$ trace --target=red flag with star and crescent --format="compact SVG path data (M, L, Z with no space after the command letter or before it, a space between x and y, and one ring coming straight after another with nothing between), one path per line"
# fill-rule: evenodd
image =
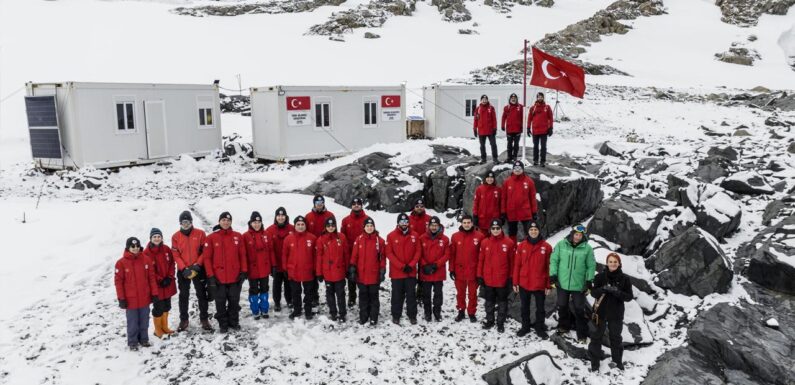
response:
M546 53L532 46L533 69L530 84L533 85L565 92L582 99L586 90L584 69L572 63Z

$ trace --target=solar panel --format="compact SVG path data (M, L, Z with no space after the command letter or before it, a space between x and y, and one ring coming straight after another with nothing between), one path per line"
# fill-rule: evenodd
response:
M61 145L60 140L55 96L34 96L25 98L26 109L32 153L34 158L45 158L58 159L62 158Z

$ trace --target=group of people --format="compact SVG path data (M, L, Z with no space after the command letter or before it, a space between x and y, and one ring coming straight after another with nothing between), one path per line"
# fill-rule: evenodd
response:
M539 165L545 168L547 149L547 138L553 134L554 113L552 108L546 103L544 94L540 91L536 96L536 100L528 112L526 129L527 135L532 137L533 143L533 165ZM489 142L494 163L498 163L498 154L496 142L497 124L497 118L495 108L490 104L488 96L484 94L480 99L480 104L474 109L473 134L479 139L481 163L486 163L487 157L485 143ZM523 125L524 106L518 102L518 96L514 93L509 96L509 104L504 107L501 119L501 130L507 134L507 158L505 163L510 164L518 159L520 137L524 130Z
M180 228L173 235L170 247L164 244L161 230L153 228L146 246L134 236L127 239L123 256L116 264L115 281L119 306L127 312L127 342L131 349L150 345L148 338L148 312L151 303L156 337L165 338L175 332L167 326L172 297L179 291L180 332L189 329L188 303L192 286L198 301L200 323L203 330L214 331L209 321L208 300L214 299L219 332L240 329L240 296L244 282L248 281L250 314L256 319L269 318L271 299L276 313L282 310L281 297L284 292L290 320L301 316L311 320L319 306L319 286L323 283L330 320L346 323L348 310L358 301L358 324L378 325L380 313L379 287L389 277L391 284L391 321L400 326L404 309L410 325L417 324L418 307L421 303L425 322L442 321L443 289L448 273L456 288L456 321L477 322L477 290L485 299L485 320L481 327L504 332L510 291L517 293L521 304L521 326L516 335L521 337L533 332L546 339L545 297L557 288L558 332L564 334L574 328L581 343L585 343L592 322L589 351L598 370L602 336L608 329L613 361L621 368L623 303L633 298L629 279L620 270L620 257L615 253L608 255L605 272L595 275L596 262L583 225L574 226L569 235L552 247L542 236L534 181L525 174L522 161L515 162L510 176L498 187L494 172L489 171L475 193L472 215L462 215L459 230L448 237L439 218L426 213L423 199L417 199L411 212L397 215L395 228L383 237L372 218L365 213L362 199L352 199L350 214L338 224L335 215L326 208L324 196L316 195L310 213L294 218L291 225L285 208L276 209L272 224L266 228L262 217L258 211L251 212L246 233L234 232L230 212L221 213L218 223L209 235L194 227L190 211L179 214ZM589 291L596 300L593 317L586 314L586 296ZM535 319L531 322L530 306L533 298L536 304ZM518 225L522 224L524 241L517 241ZM273 298L269 297L272 276ZM507 220L508 234L502 231Z

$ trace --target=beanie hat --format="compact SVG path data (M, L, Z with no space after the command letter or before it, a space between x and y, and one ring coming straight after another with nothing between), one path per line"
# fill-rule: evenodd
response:
M187 211L183 211L179 216L179 221L180 223L185 220L193 222L192 221L192 216L190 212L186 210Z
M334 217L330 217L325 220L325 226L335 226L336 228L336 220Z
M434 224L441 225L440 219L436 216L434 216L430 219L429 224L429 225Z
M162 238L162 234L163 235L161 230L157 228L152 228L150 231L150 239L155 235L160 235Z
M325 203L325 199L324 198L322 195L315 195L313 199L313 204L321 203Z
M522 161L519 160L515 160L513 164L513 168L521 168L522 170L524 169L524 165Z
M538 91L537 96L542 96L543 98L544 94L543 92L539 92Z
M368 225L369 224L373 224L371 225L375 226L375 222L374 221L371 217L367 217L364 222L364 226Z
M131 246L136 246L140 247L141 245L141 243L139 239L135 237L130 237L126 240L125 249L125 250L129 250Z
M415 201L415 206L419 205L423 205L424 206L425 202L424 204L424 199L420 198Z
M488 100L488 96L486 94L482 94L484 95L481 95L480 99L481 101L485 98L487 100Z
M494 227L496 226L501 228L502 226L502 221L499 219L493 219L491 222L490 227Z
M297 224L299 222L304 222L302 223L306 224L306 221L304 217L299 215L294 220L294 224Z
M397 222L399 225L401 221L408 221L409 219L408 215L404 213L400 213L397 218Z
M221 213L219 217L219 221L223 219L233 220L232 219L232 217L230 213L225 211L226 212Z
M275 212L275 216L277 216L282 215L287 216L286 209L283 207L278 207Z
M508 97L509 101L510 104L510 99L514 97L516 97L517 98L517 102L518 102L518 95L516 93L512 93L511 95L510 93L509 99Z
M357 197L357 198L352 199L352 205L356 204L361 205L363 205L363 201L362 199Z
M530 228L535 228L539 230L541 229L540 225L536 222L535 221L531 221L528 226L528 233Z
M250 224L251 222L258 221L262 222L262 218L259 212L257 211L253 211L251 214L250 219L248 223Z

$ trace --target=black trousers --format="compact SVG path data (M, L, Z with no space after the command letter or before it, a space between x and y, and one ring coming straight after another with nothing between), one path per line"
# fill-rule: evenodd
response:
M356 293L357 285L356 281L352 279L347 279L348 295L348 296L351 301L355 301L357 297Z
M392 279L391 308L392 318L400 319L402 316L404 301L406 305L406 313L409 319L416 319L417 313L417 302L415 289L417 284L416 278L405 278L401 279Z
M338 315L345 316L347 312L345 294L346 280L344 279L340 281L334 282L325 281L325 292L327 304L331 315L334 316Z
M171 297L169 297L164 299L160 299L153 304L152 311L152 316L156 317L160 317L166 312L170 312L172 305L171 301Z
M239 313L241 308L239 303L242 284L235 282L237 283L225 284L218 284L217 288L215 291L215 298L216 312L215 317L218 321L220 327L239 326Z
M496 141L496 134L489 135L478 135L480 146L480 150L481 158L484 162L487 159L485 145L487 138L490 143L491 150L493 159L496 163L498 156Z
M191 282L196 293L200 315L200 320L209 320L209 315L208 311L210 296L207 289L206 274L203 266L196 277L191 280L184 278L179 271L177 277L178 287L179 291L178 302L180 317L181 322L189 320L189 302Z
M443 281L433 282L427 282L423 281L421 284L423 288L423 295L422 300L425 316L428 317L432 314L438 317L441 317L441 309L443 301L443 297L442 293L443 289Z
M518 156L519 146L521 136L521 132L516 134L507 134L507 154L508 160L516 160Z
M578 291L568 291L558 287L557 292L557 303L559 319L559 323L558 327L567 330L572 330L572 315L569 306L570 300L573 305L576 330L578 339L584 339L588 336L587 321L585 317L585 306L586 302L585 293Z
M524 233L525 235L531 222L531 220L526 220L524 221L509 221L508 224L508 235L512 237L516 237L518 232L518 226L520 222L524 231L523 235Z
M369 319L370 321L377 322L380 310L379 290L380 284L366 285L360 283L358 284L359 298L359 314L360 322L365 322Z
M545 294L544 290L530 291L524 289L520 287L519 292L521 307L521 318L522 328L526 329L532 326L539 330L545 330L545 326L544 321L546 317L545 310ZM531 298L535 298L536 305L535 320L534 324L531 323L530 312Z
M292 299L291 290L289 282L285 277L286 273L284 272L277 272L273 279L273 299L275 304L281 304L282 292L283 290L286 303L292 303Z
M311 293L311 304L319 304L319 290L320 284L316 277L312 282Z
M511 289L509 284L502 287L492 287L487 285L483 285L483 293L485 300L486 322L495 322L495 304L497 316L496 322L503 325L507 317L508 297Z
M306 315L311 315L311 303L313 295L312 292L313 286L317 281L313 279L312 281L299 282L290 280L291 294L293 306L293 314L300 314L303 308ZM302 299L302 293L303 295L303 302Z
M539 161L539 148L540 146L540 164L546 164L547 145L547 141L548 135L544 134L545 135L533 135L533 159L534 163Z
M249 279L249 295L257 295L263 293L269 293L269 277L268 276L258 279Z
M622 328L623 330L623 319L607 319L599 321L601 322L592 333L588 348L592 363L598 363L602 356L602 341L606 328L609 332L609 338L612 361L616 363L622 363L623 350Z

